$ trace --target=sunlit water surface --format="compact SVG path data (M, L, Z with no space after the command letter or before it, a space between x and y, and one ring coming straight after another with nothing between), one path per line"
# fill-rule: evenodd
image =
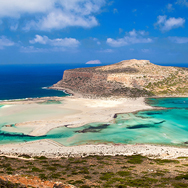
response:
M2 123L1 126L0 136L1 144L7 143L24 142L43 139L51 139L61 143L64 145L68 146L84 144L103 143L116 143L131 144L140 143L157 144L180 145L186 145L188 142L188 98L151 98L146 100L150 105L158 107L165 107L168 109L160 110L154 110L140 111L136 113L119 114L113 123L108 123L98 122L86 125L78 128L74 128L62 127L51 130L47 135L39 137L32 137L25 134L31 130L26 129L24 134L19 132L20 128L16 128L18 133L5 131Z

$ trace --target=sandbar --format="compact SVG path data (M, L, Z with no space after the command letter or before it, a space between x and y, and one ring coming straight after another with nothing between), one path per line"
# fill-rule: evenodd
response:
M9 105L9 108L1 108L0 111L1 116L5 122L6 117L10 123L15 123L15 126L20 127L25 127L32 129L29 133L29 135L34 136L41 136L47 134L51 130L58 127L65 126L73 127L77 127L85 125L89 123L100 122L108 122L113 121L113 118L116 113L125 113L137 111L142 110L152 109L152 107L148 105L144 102L145 98L138 98L134 99L130 98L108 99L96 99L80 98L73 96L68 96L70 97L56 98L56 100L61 100L61 104L52 104L48 105L42 104L38 104L41 99L29 101L30 100L22 101L12 101L1 103L4 104Z
M15 125L19 127L27 128L31 131L27 134L34 136L39 136L44 135L53 129L61 126L78 127L89 123L98 122L112 122L115 114L120 113L136 112L142 110L150 110L154 108L145 103L145 98L140 98L132 99L134 98L91 99L72 96L64 97L37 98L31 100L11 101L5 101L0 103L9 107L5 108L1 108L0 111L1 116L6 115L8 118L14 114L21 114L25 111L36 111L34 116L23 116L24 118L13 116L11 121L17 121ZM188 157L188 148L184 147L176 147L156 145L140 144L129 145L121 144L100 144L94 145L92 144L66 147L59 143L48 139L43 140L14 144L10 144L0 145L0 155L17 156L17 155L26 154L33 156L46 156L51 158L62 157L83 157L89 155L130 155L139 154L153 158L167 158ZM49 100L53 100L60 101L60 104L52 104L48 105L40 104ZM40 116L40 109L43 115ZM46 110L50 112L46 114ZM39 116L35 116L37 113Z

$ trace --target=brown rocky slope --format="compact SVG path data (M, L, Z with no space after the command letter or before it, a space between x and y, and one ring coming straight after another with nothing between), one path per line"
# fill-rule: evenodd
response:
M68 70L64 71L63 79L58 82L51 87L54 88L63 89L67 90L85 95L108 97L110 96L129 97L152 96L157 95L161 96L180 95L187 95L188 91L188 68L173 67L167 66L162 66L156 65L147 60L139 60L133 59L119 62L111 65L94 67L90 68L80 68Z

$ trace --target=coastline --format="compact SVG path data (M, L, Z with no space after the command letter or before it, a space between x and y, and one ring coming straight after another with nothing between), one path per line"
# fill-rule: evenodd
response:
M138 111L143 110L149 110L154 108L144 103L144 98L130 99L126 98L112 99L96 99L80 98L73 96L67 96L69 97L55 98L51 98L53 97L42 99L37 99L22 101L15 101L5 102L5 104L9 104L13 105L6 112L4 109L4 115L7 115L7 112L10 114L11 112L15 113L15 111L22 111L30 109L34 111L39 108L43 110L47 110L47 107L50 108L51 111L59 109L59 115L55 114L51 114L51 117L47 116L42 119L35 119L31 120L32 118L28 121L19 122L15 124L15 126L22 127L32 128L33 130L28 134L31 136L41 136L47 134L51 130L58 127L64 126L75 127L79 127L90 123L99 122L106 122L108 123L114 120L114 115L118 113L126 113ZM54 104L49 106L45 106L42 108L40 104L35 104L47 100L51 100L53 99L60 100L63 104ZM68 111L69 113L62 114L61 111Z
M117 98L99 99L83 98L72 93L72 95L64 97L48 97L17 100L8 101L0 102L6 105L19 105L19 107L23 107L25 105L32 105L41 102L45 102L49 100L54 100L61 101L63 108L68 109L80 110L80 112L71 115L67 115L60 119L56 119L58 118L47 120L29 121L18 123L17 122L16 126L23 127L33 127L33 129L29 135L34 136L39 136L44 135L51 130L55 128L63 126L76 127L82 126L88 123L96 122L96 117L98 121L104 122L108 122L113 121L115 114L134 112L145 110L152 110L159 109L154 107L150 106L145 102L146 98L141 97L141 98L132 99L128 98ZM63 157L83 157L89 155L130 155L141 154L141 155L153 158L166 158L170 159L180 157L188 157L188 148L184 147L148 144L105 144L101 144L93 145L95 144L72 146L68 147L64 146L59 143L52 140L43 139L45 140L32 141L24 143L14 144L8 144L0 145L0 155L15 156L26 154L33 156L45 156L50 158Z
M52 85L53 86L48 87L48 89L49 89L55 90L62 91L70 96L81 97L83 97L83 95L79 93L73 92L71 89L65 88L60 87Z
M149 158L173 159L180 157L188 157L188 148L180 147L169 146L149 144L126 144L128 145L122 144L101 144L93 145L95 144L85 145L80 145L76 146L66 147L52 140L44 139L44 140L28 142L27 143L13 144L0 145L0 156L12 156L17 157L20 155L28 155L32 157L39 156L44 156L50 158L73 157L84 157L92 155L104 156L108 155L113 156L120 155L124 155L128 156L133 155L139 155L146 156Z

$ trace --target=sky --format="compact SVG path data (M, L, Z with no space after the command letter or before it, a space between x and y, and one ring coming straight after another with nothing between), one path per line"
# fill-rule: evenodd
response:
M134 59L145 59L157 64L177 64L188 64L188 0L31 0L0 0L0 65L3 64L102 64L115 63L123 60Z

